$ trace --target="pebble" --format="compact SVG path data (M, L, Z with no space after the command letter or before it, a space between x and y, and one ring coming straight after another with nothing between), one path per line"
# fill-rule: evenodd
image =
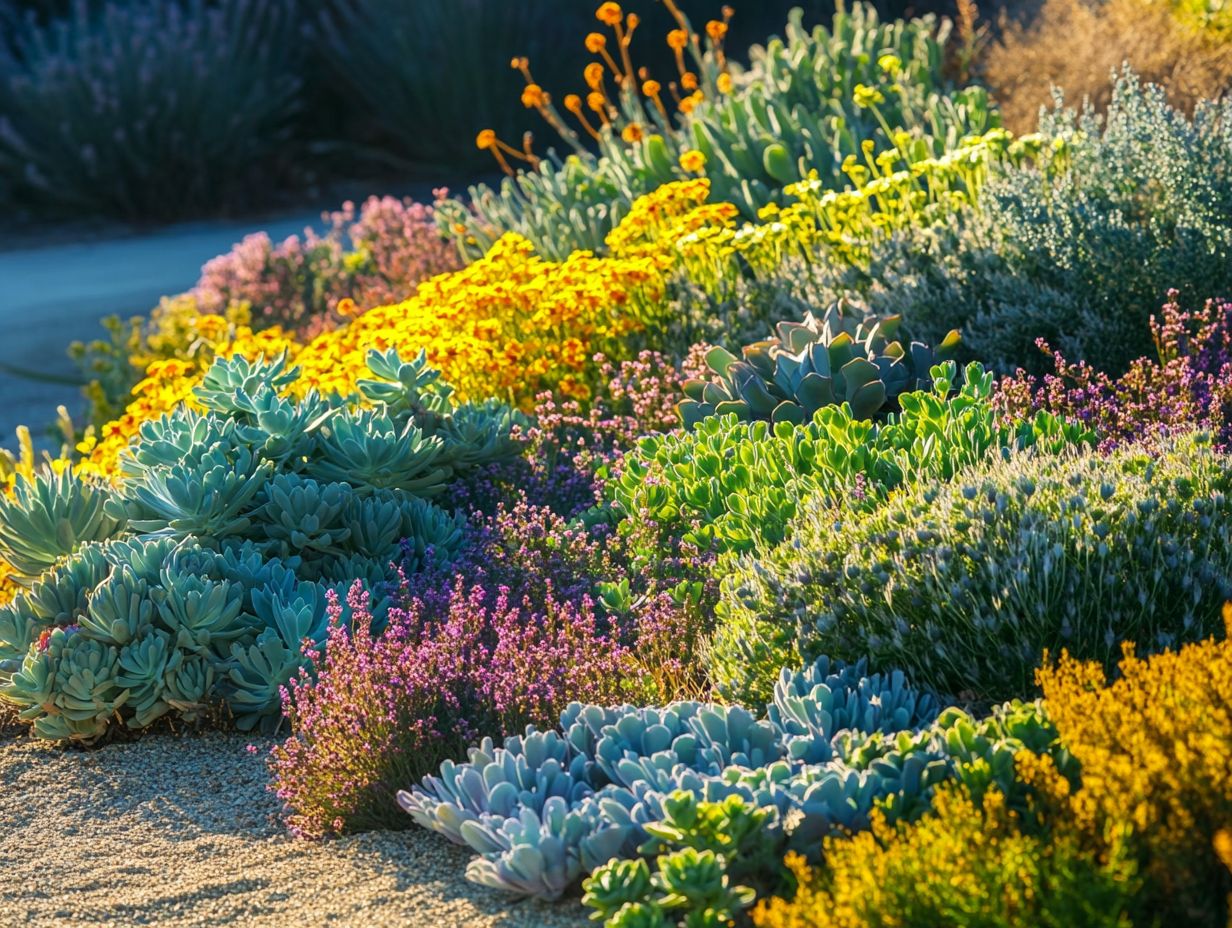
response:
M278 824L278 801L268 790L264 756L270 742L233 733L207 732L182 735L156 735L87 751L45 744L21 735L0 738L0 927L121 925L200 926L329 926L465 928L579 928L593 924L576 898L552 904L512 898L465 881L464 872L470 853L423 829L362 834L320 843L288 837ZM255 756L246 750L254 742L260 750Z

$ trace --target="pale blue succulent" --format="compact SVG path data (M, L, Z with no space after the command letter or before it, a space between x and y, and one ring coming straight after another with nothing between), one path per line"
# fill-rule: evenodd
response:
M150 595L150 584L126 564L112 569L108 577L93 589L88 598L88 608L79 623L82 635L116 646L124 646L137 639L153 628L156 610Z
M836 756L831 742L839 732L848 731L869 734L876 732L890 733L919 728L932 722L940 710L940 704L934 696L912 689L901 672L867 675L865 661L848 665L822 657L803 671L782 670L775 685L773 700L767 706L768 719L784 733L788 754L793 760L809 763L824 762Z
M151 592L162 626L175 635L176 648L208 656L219 657L225 653L230 643L245 634L247 626L240 621L245 591L237 585L180 572L171 567L165 567L162 572L161 585Z
M362 497L356 496L351 499L343 516L343 524L351 533L348 548L357 556L384 562L383 566L401 555L400 543L406 539L408 552L421 562L430 546L438 559L448 560L462 547L467 523L462 513L449 513L428 501L416 498L402 491L384 490Z
M343 555L348 549L351 531L344 518L344 513L349 509L354 493L349 484L339 483L323 484L311 479L291 474L278 474L264 486L250 515L252 523L248 531L269 557L278 559L298 554L309 566L324 558Z
M441 766L439 776L426 776L420 785L397 794L397 802L419 824L459 844L469 843L462 832L462 824L494 818L501 820L518 815L524 807L539 813L549 798L562 798L572 805L593 793L588 759L574 751L559 733L528 731L527 735L506 737L502 747L496 747L490 738L485 738L478 747L470 748L468 762L459 764L447 760ZM485 847L472 847L482 853Z
M108 575L111 568L105 555L105 546L97 543L88 543L83 545L71 556L60 562L41 576L23 593L14 600L14 605L43 626L74 624L85 612L89 592Z
M387 414L369 410L355 412L340 410L319 429L314 455L304 470L308 476L327 482L338 481L347 482L361 491L380 489L401 489L424 498L442 493L451 475L451 468L443 460L444 444L440 437L428 436L410 421L400 426Z
M179 539L172 537L162 537L146 538L131 537L113 540L100 548L101 554L112 568L127 568L138 578L149 584L155 584L159 582L162 569L174 552L182 548L195 546L195 539Z
M467 867L467 877L474 882L503 891L550 900L558 899L585 874L616 856L625 840L623 830L604 821L593 799L586 799L572 806L563 797L548 797L540 811L523 806L515 817L464 822L460 829L465 842L472 847L485 849Z
M361 395L372 404L383 407L383 411L396 419L404 420L414 418L421 427L431 424L431 418L447 416L453 408L452 397L455 389L440 378L440 372L429 367L425 350L421 350L411 362L403 361L396 348L390 348L383 352L373 349L368 352L366 364L373 377L356 381Z
M217 449L202 454L196 464L176 464L146 469L139 477L124 483L122 504L110 507L115 513L128 517L132 530L142 534L183 538L188 536L215 539L246 533L251 523L247 513L254 499L272 475L273 465L263 461L243 447L231 450Z
M168 664L164 679L163 699L178 715L183 722L192 723L203 717L216 700L215 694L216 674L215 662L203 656L178 651Z
M226 703L233 713L237 729L247 731L259 728L263 733L272 734L278 731L283 721L280 711L282 688L310 663L299 643L289 643L273 628L261 632L251 644L233 643L225 671L222 687Z
M445 457L456 472L463 473L472 468L513 456L520 450L520 443L510 435L514 423L525 424L527 419L506 404L493 398L479 403L460 404L434 431L445 443Z
M285 352L268 362L263 355L253 362L238 354L227 358L217 357L204 374L200 383L193 391L194 396L205 409L229 416L249 414L253 405L267 395L276 395L299 378L298 368L287 368L287 357Z
M239 422L211 413L202 414L183 406L156 419L143 422L138 429L138 440L123 450L119 458L119 473L127 480L141 481L150 470L181 465L195 466L206 456L220 450L230 453L243 445L244 441L238 430Z
M183 659L183 652L175 650L171 635L163 630L146 627L139 638L129 641L120 651L117 684L128 691L127 708L133 713L127 721L128 727L137 729L146 727L170 711L172 707L166 699L166 678L170 668Z
M61 559L73 554L83 543L111 538L124 530L126 521L123 514L113 512L109 504L113 492L100 482L76 476L67 469L59 473L39 472L33 478L19 474L10 494L0 493L0 559L8 564L14 581L28 587Z

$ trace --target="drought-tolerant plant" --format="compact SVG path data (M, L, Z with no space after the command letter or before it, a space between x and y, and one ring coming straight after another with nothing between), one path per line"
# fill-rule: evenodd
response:
M739 552L782 542L802 499L877 499L904 483L945 479L996 450L1041 444L1050 449L1089 439L1087 431L1044 412L1008 425L999 422L991 404L992 376L973 364L967 367L959 386L957 365L950 361L931 369L932 389L899 394L900 411L879 423L858 420L847 405L823 407L808 424L741 422L733 414L705 419L691 431L645 437L622 462L620 472L609 484L609 498L618 517L633 523L650 523L707 551Z
M796 13L786 26L786 37L753 49L748 69L735 69L723 49L728 16L708 22L702 36L672 4L677 23L667 39L676 56L678 80L637 73L625 42L637 22L616 4L603 4L596 15L608 32L592 32L585 44L599 58L586 68L587 94L568 94L561 101L582 133L570 128L547 89L525 73L524 106L537 110L574 151L565 157L535 155L499 141L493 133L480 134L479 144L500 157L529 160L528 168L505 180L499 191L481 185L470 189L473 217L458 207L437 212L446 228L456 228L464 243L481 252L501 230L517 230L547 256L561 258L574 248L598 249L635 198L679 177L701 173L709 178L719 199L736 204L750 219L786 185L804 178L813 167L833 185L842 185L842 162L867 140L880 150L899 148L920 158L954 147L962 137L995 126L998 118L981 87L954 89L942 75L948 28L931 17L880 24L872 7L862 4L837 12L830 28L805 29ZM592 155L580 144L581 133L595 136L600 154ZM668 112L674 94L680 114Z
M63 213L96 213L125 218L170 218L193 212L226 210L259 193L286 172L291 125L300 104L298 66L304 44L296 39L296 4L282 0L272 2L188 0L98 4L77 0L67 16L44 23L32 17L22 19L0 51L0 168L19 202Z
M657 879L636 863L617 863L596 872L588 886L591 902L616 925L666 923L663 910L676 910L688 925L708 903L747 904L752 894L736 889L747 878L775 881L759 867L788 846L814 850L827 834L865 830L878 807L892 820L919 815L937 785L953 777L977 791L1003 789L1018 807L1024 801L1014 784L1014 756L1021 751L1054 754L1057 736L1038 705L1006 705L979 722L955 708L939 716L925 694L910 691L899 676L866 678L859 669L826 663L797 675L784 671L782 699L767 719L738 707L681 701L660 707L569 705L555 729L506 738L501 746L486 738L462 764L449 761L398 800L416 822L480 853L467 870L471 880L515 893L556 899L590 871L615 858L656 857ZM816 720L807 736L793 721L794 737L814 742L788 753L786 733L777 721L792 717ZM797 758L826 756L825 762L805 762ZM1056 759L1072 774L1066 757ZM829 714L834 705L850 710Z
M1046 0L1035 14L1022 23L1011 18L976 64L976 69L998 102L1005 124L1014 131L1033 132L1041 109L1052 105L1053 88L1060 88L1071 106L1088 99L1101 111L1109 105L1117 71L1127 61L1143 79L1162 86L1173 104L1190 113L1200 100L1216 98L1232 84L1232 50L1224 37L1198 29L1177 9L1184 7L1222 9L1223 20L1232 27L1232 17L1223 3L1187 0L1177 3L1154 3L1147 0L1111 0L1094 7L1080 0Z
M1008 165L982 188L978 209L956 214L952 223L921 229L907 227L875 251L869 270L839 272L837 289L860 289L874 312L902 313L905 325L916 337L936 339L955 326L962 331L964 347L981 360L1008 373L1020 365L1042 374L1047 361L1031 348L1037 338L1114 375L1150 350L1148 319L1173 287L1180 289L1180 301L1188 305L1232 291L1232 264L1225 259L1232 247L1232 101L1203 103L1191 118L1168 105L1163 92L1126 73L1119 79L1107 116L1062 110L1049 114L1040 125L1044 143L1059 153L1042 164Z
M193 391L200 412L182 407L140 427L136 442L122 451L112 487L68 473L19 481L4 522L12 531L0 554L28 590L7 605L0 626L1 694L42 737L95 741L117 724L139 729L170 713L189 722L223 699L242 728L279 726L280 688L311 663L309 642L319 648L327 633L329 592L359 576L377 596L364 616L379 621L386 606L383 590L398 559L414 569L433 558L448 559L461 547L463 520L426 501L468 470L516 452L508 408L458 404L422 355L404 365L395 352L373 353L360 396L323 398L311 391L300 401L283 395L299 376L284 360L250 362L242 357L215 360Z
M935 366L937 355L927 346L914 341L907 350L894 338L902 317L860 321L847 305L839 302L819 318L810 313L800 322L779 321L775 337L743 347L741 359L721 347L712 348L705 356L712 375L709 380L688 380L684 385L685 398L679 408L686 428L707 417L735 413L740 420L786 421L802 424L823 407L848 403L855 419L870 419L897 408L896 396L905 391L927 390L931 383L928 372ZM958 332L951 332L938 350L942 355L958 343Z
M1159 317L1150 319L1157 356L1136 359L1123 377L1114 378L1082 361L1072 362L1040 340L1039 347L1053 358L1054 371L1038 378L1021 371L998 382L993 401L1009 418L1030 415L1041 409L1087 424L1100 435L1101 448L1107 449L1154 435L1167 435L1199 428L1211 433L1220 451L1232 450L1232 302L1210 300L1199 310L1184 310L1176 301L1179 294L1171 290Z
M1200 437L1188 437L1158 446L1130 447L1106 456L1091 452L1054 455L1026 452L974 468L941 485L919 484L904 488L878 509L836 511L823 502L803 505L790 542L757 559L748 559L723 583L718 634L711 648L711 675L724 691L735 695L764 691L774 664L823 653L849 658L868 654L876 666L903 667L915 679L942 692L994 699L1028 695L1043 652L1067 648L1076 656L1113 664L1122 640L1157 649L1210 634L1218 624L1220 606L1232 593L1232 535L1229 531L1230 484L1227 458Z
M964 783L939 788L928 812L914 822L875 820L871 833L829 836L821 845L821 866L809 867L800 856L786 860L798 886L794 898L767 900L754 913L753 922L762 928L898 925L926 927L952 922L1013 928L1041 925L1086 925L1116 928L1145 924L1226 925L1232 878L1232 804L1225 764L1232 741L1232 717L1226 696L1232 656L1228 641L1213 639L1141 660L1128 645L1117 680L1110 682L1101 666L1064 657L1039 675L1057 747L1073 760L1068 774L1049 759L1023 752L1014 758L1013 775L1026 805L1015 807L1000 787L979 791Z

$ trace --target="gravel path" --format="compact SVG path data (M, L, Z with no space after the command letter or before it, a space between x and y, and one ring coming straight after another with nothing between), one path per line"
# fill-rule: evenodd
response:
M0 740L0 926L160 925L175 926L398 926L540 928L579 928L587 923L583 907L569 900L553 906L512 899L466 882L462 876L469 853L422 829L361 835L322 844L288 838L277 821L277 801L265 789L264 749L255 756L245 749L254 738L208 732L181 738L163 735L89 752L62 749L20 737Z

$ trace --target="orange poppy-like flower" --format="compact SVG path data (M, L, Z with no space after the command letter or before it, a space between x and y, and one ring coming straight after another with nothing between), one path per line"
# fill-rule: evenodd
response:
M728 25L724 22L712 20L706 23L706 30L707 34L713 42L717 43L722 41L728 32Z
M603 82L605 72L602 64L598 62L592 62L585 67L584 76L587 86L592 90L598 90Z
M631 123L622 130L622 137L624 141L630 144L634 144L641 141L644 134L641 126L637 123Z
M656 97L661 91L661 86L659 82L652 79L645 81L642 86L643 93L649 97Z
M683 29L673 29L667 35L667 45L674 50L682 50L687 46L688 40L688 33Z
M631 32L637 28L640 24L640 17L635 13L630 13L626 20L627 29Z
M481 150L485 150L490 148L496 143L496 134L494 130L490 129L484 129L479 132L476 137L476 147Z
M597 113L604 113L606 110L606 100L602 93L592 92L587 96L587 106L593 111Z
M619 4L614 2L603 2L596 11L596 19L608 26L614 27L620 24L623 15L622 10Z
M567 94L563 101L565 107L569 112L577 113L582 110L582 102L580 96L576 94Z
M588 52L593 54L597 54L606 47L606 38L602 33L592 32L585 37L585 46Z
M537 84L532 84L527 85L522 91L521 100L523 104L526 108L536 108L544 106L549 102L549 95Z
M681 85L684 90L692 92L698 88L698 80L696 74L690 71L686 71L681 76Z

